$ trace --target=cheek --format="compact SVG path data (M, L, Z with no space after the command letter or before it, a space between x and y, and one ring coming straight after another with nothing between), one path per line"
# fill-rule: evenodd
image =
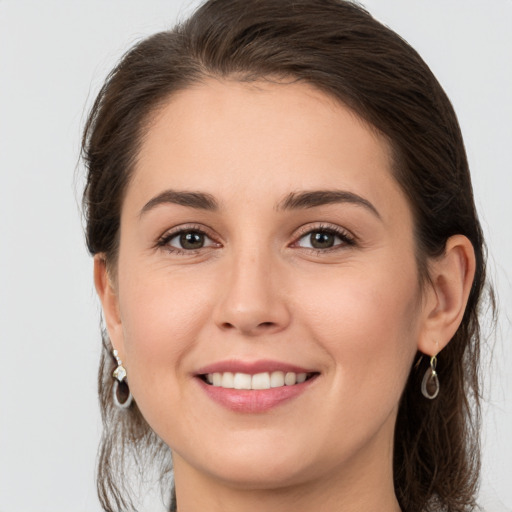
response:
M295 292L301 297L301 302L304 306L304 313L324 324L325 328L332 327L334 334L343 335L350 328L356 328L354 333L375 329L386 332L394 328L398 330L413 321L419 311L418 305L419 289L414 268L404 269L383 268L380 266L376 268L367 267L359 269L349 268L326 274L324 278L320 276L313 276L300 285L304 290Z
M420 291L417 282L415 265L405 266L396 267L385 265L376 268L366 267L363 272L352 269L341 272L338 277L323 280L324 286L319 286L313 282L308 287L309 293L300 294L306 299L302 303L303 317L307 318L311 331L332 359L337 372L336 378L344 383L339 385L344 389L352 389L354 393L363 392L364 381L387 390L393 395L400 394L408 374L416 349L420 310Z
M141 266L130 265L130 276L125 279L124 289L120 290L120 307L123 330L126 365L129 376L130 385L135 396L141 396L141 401L145 401L143 395L151 390L159 389L169 397L180 390L171 383L178 377L177 371L184 366L180 363L194 348L199 338L198 334L208 315L206 303L211 294L207 290L214 287L204 280L200 281L191 277L181 276Z

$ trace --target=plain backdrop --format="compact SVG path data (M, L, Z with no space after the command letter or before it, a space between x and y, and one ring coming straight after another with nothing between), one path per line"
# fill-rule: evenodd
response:
M96 449L101 429L96 393L96 375L99 353L99 307L92 286L92 263L84 245L79 206L83 174L77 164L80 134L85 114L108 71L127 48L142 37L168 27L191 11L192 4L178 0L44 0L0 0L0 512L99 512L94 483ZM484 405L482 502L489 512L512 510L512 332L510 320L512 311L512 127L512 0L367 0L364 4L379 19L399 33L419 51L444 86L459 115L472 170L476 200L489 246L491 275L500 299L500 319L494 338L494 354L491 361L487 344L484 349L487 380Z

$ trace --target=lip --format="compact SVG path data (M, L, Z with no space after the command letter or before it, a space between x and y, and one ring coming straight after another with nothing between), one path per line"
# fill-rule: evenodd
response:
M202 390L212 401L232 411L240 413L262 413L268 411L305 393L318 377L319 372L283 362L267 360L260 360L251 362L235 360L228 360L211 364L200 368L194 375L195 379ZM312 377L304 382L293 385L261 390L246 390L228 389L208 384L203 380L202 376L209 373L224 372L253 374L277 371L301 373L314 373Z
M222 373L226 372L237 373L244 373L252 375L264 372L272 372L277 371L301 373L318 373L318 371L313 369L309 369L283 362L272 360L245 361L233 359L218 362L202 367L195 372L196 375L202 375L210 373Z

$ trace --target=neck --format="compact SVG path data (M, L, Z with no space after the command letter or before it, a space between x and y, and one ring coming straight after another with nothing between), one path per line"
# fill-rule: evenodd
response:
M260 512L264 510L268 512L295 512L299 510L320 510L324 512L373 512L377 510L381 512L400 512L400 508L396 499L393 489L381 489L377 491L366 486L352 486L348 488L342 485L338 486L335 492L322 482L315 485L311 484L270 490L243 490L219 486L203 487L200 492L189 489L177 488L178 512L196 512L202 510L213 512Z

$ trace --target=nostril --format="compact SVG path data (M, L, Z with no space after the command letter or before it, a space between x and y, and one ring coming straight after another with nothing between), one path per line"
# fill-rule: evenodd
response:
M239 325L232 323L228 322L224 322L220 325L221 329L226 330L231 330L235 329L235 330L239 329L243 332L257 334L274 328L278 325L274 322L268 321L266 322L261 322L254 325L253 326L249 325Z

